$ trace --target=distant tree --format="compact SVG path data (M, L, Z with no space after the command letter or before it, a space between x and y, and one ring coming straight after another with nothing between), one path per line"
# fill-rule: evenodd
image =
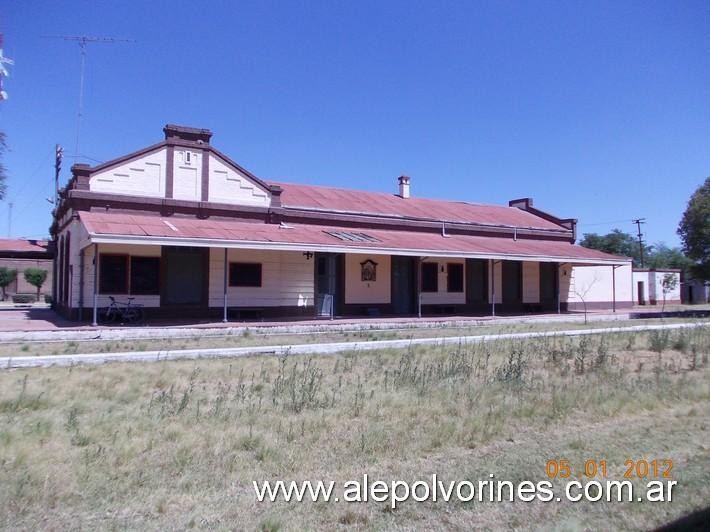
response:
M683 249L687 256L695 262L691 270L695 277L705 280L710 280L710 176L692 195L681 220L677 231L683 242Z
M661 269L668 268L675 268L684 271L689 271L694 264L692 260L685 256L682 250L676 247L672 248L668 247L665 243L660 242L652 245L648 258L645 262L648 267Z
M679 276L673 273L667 273L662 277L661 284L663 297L662 310L663 314L665 307L667 295L673 291L678 287L679 281Z
M4 155L7 149L6 137L4 132L0 131L0 200L4 199L6 192L7 188L6 179L7 181L6 170L3 162Z
M624 232L618 229L614 229L605 235L600 235L596 233L585 233L580 243L583 247L593 249L620 256L631 257L635 266L640 266L640 251L638 241L633 235ZM645 258L651 251L651 248L644 245L644 254Z
M17 270L4 267L0 267L0 287L2 291L2 300L4 301L6 298L6 289L17 277Z
M42 286L46 280L48 274L47 270L32 267L28 268L24 271L24 277L27 282L37 288L37 301L41 300L40 299L40 292Z

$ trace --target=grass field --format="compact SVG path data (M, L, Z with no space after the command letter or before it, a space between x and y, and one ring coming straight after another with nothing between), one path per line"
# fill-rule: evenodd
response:
M371 329L347 331L337 331L327 330L299 334L279 333L274 334L262 329L247 329L241 334L217 334L206 336L146 339L105 340L98 339L67 341L6 342L0 344L0 357L76 354L77 353L100 353L141 351L245 347L271 345L287 345L332 342L348 342L456 336L468 336L490 334L583 329L632 327L642 325L685 323L687 319L666 318L657 319L606 321L591 321L586 325L580 322L543 323L545 322L478 325L462 327L444 326L422 328L382 329ZM696 323L709 322L706 317L692 320Z
M548 529L646 529L698 509L710 499L710 370L708 366L710 331L702 327L693 330L546 339L433 348L346 354L326 357L272 357L1 371L0 385L0 525L6 529L233 529L262 530L343 529L448 529L495 528ZM386 503L257 503L251 483L255 480L352 480L368 473L373 479L414 481L435 473L442 479L476 481L494 473L499 480L545 480L545 462L566 457L578 472L585 459L608 460L610 478L621 478L624 459L673 459L673 477L678 483L672 503L477 503L405 502L392 512Z

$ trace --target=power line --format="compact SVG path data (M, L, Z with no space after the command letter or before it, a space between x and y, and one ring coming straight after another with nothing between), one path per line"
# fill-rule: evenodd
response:
M587 223L583 224L579 224L579 227L586 227L597 226L608 225L618 223L627 223L634 220L624 219L622 220L618 220L602 222Z

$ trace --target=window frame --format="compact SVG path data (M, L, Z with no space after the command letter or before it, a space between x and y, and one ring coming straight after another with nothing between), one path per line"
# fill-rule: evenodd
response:
M259 262L229 262L228 283L228 287L247 288L258 288L263 287L263 265ZM238 282L237 276L232 269L239 266L254 266L258 267L258 284Z
M423 262L421 266L421 292L426 293L437 293L439 290L439 284L438 280L439 274L439 264L434 262ZM434 274L433 279L433 287L425 287L425 269L433 269Z

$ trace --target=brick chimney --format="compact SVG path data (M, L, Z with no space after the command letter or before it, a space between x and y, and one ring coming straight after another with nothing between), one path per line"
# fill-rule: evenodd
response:
M399 190L399 197L406 199L410 197L410 177L403 175L398 178Z
M163 130L165 134L165 139L169 141L171 140L175 141L176 140L185 141L197 144L209 144L212 133L209 129L196 128L176 125L172 124L167 124Z

